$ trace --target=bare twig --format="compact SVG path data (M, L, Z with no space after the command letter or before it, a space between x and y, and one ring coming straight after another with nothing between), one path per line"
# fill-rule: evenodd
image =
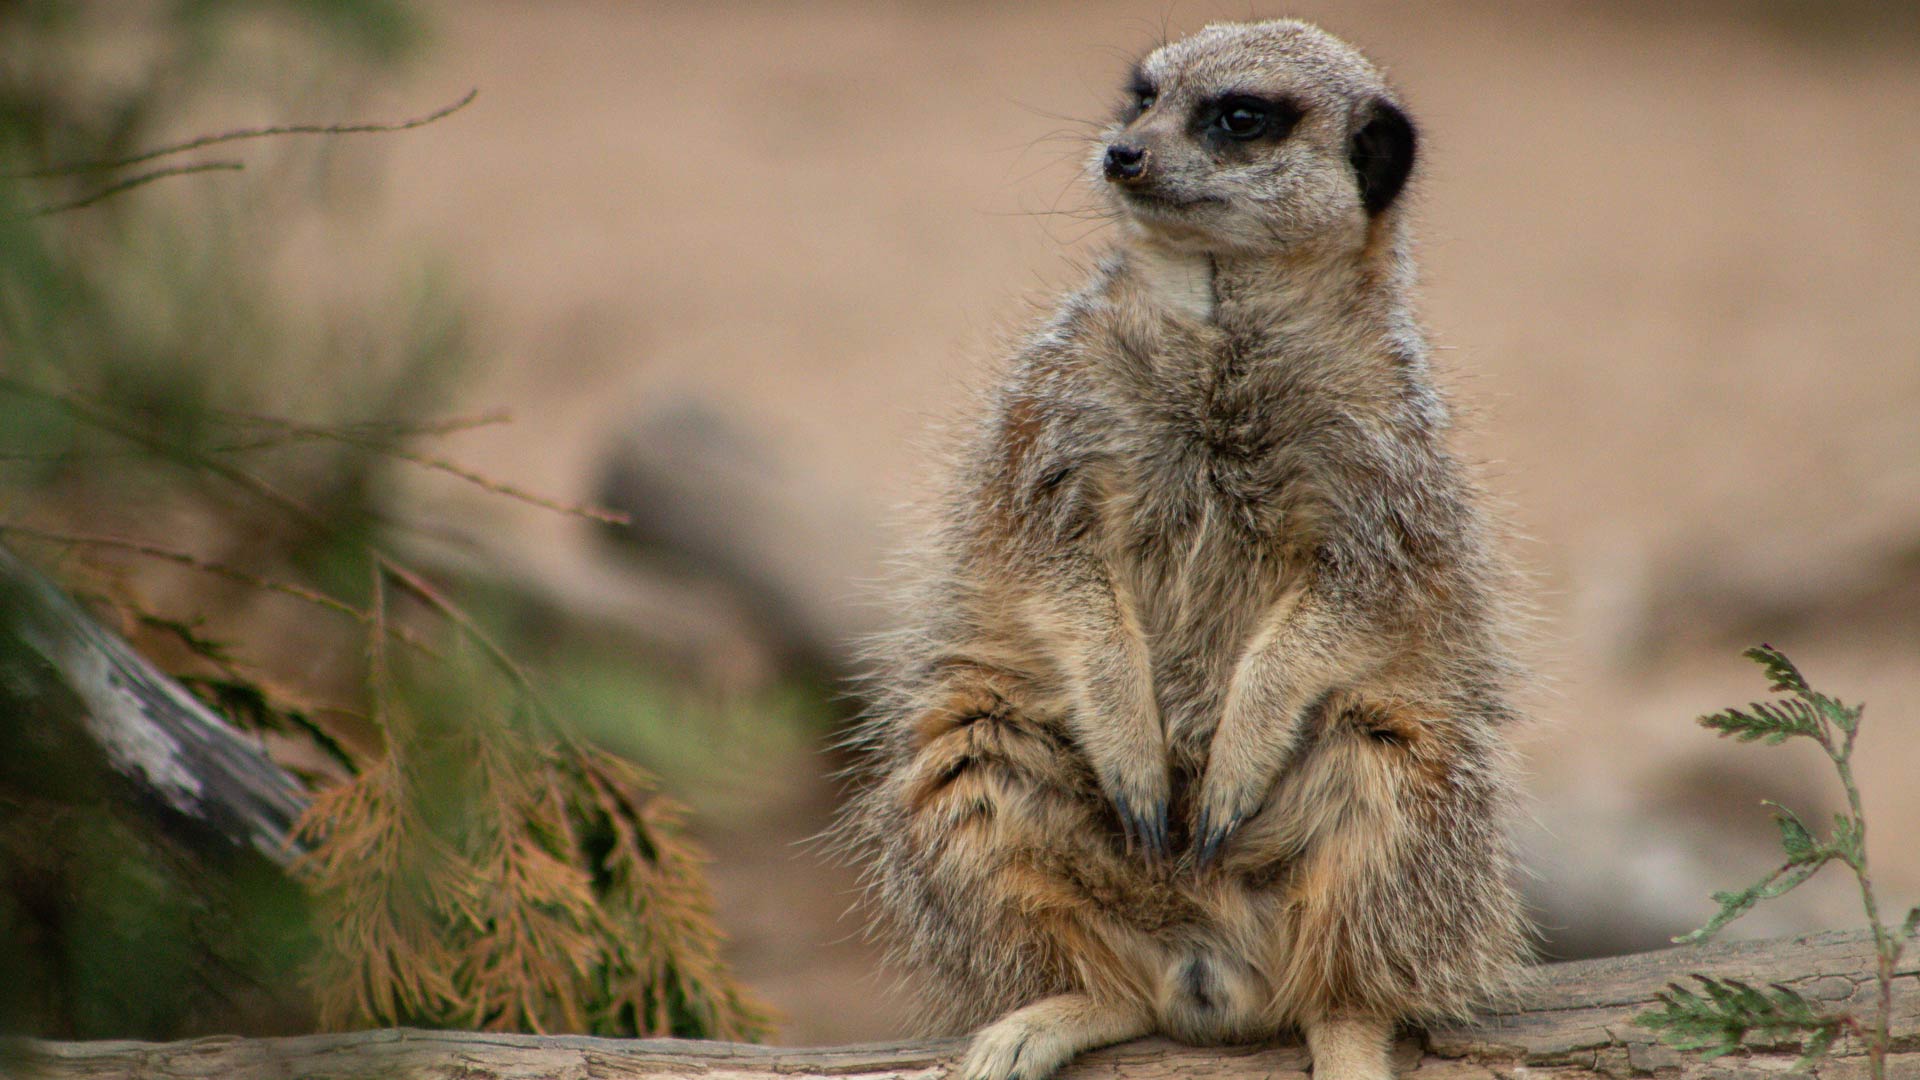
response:
M125 450L112 452L63 450L47 452L0 452L0 463L46 464L87 460L106 460L134 458L140 456L136 450Z
M369 634L367 646L368 673L367 678L371 714L377 727L382 731L385 751L397 764L400 753L398 746L400 740L393 738L390 728L391 716L389 705L390 674L384 633L387 623L385 576L376 562L370 572Z
M34 209L22 216L28 218L38 217L85 208L133 188L169 177L219 171L241 171L244 167L241 162L224 160L166 167L135 175L70 201L45 205Z
M462 607L445 597L420 574L401 564L379 550L370 548L378 567L397 584L445 618L477 645L502 672L538 707L545 711L531 676L502 646L492 639Z
M325 536L338 530L327 516L278 489L262 478L248 471L169 442L126 422L111 411L73 393L51 389L6 375L0 375L0 389L54 403L76 419L149 450L162 457L207 470L289 514L306 526Z
M247 415L248 422L280 427L290 435L305 439L333 441L451 475L486 491L555 512L607 524L624 525L632 523L630 517L623 513L600 507L568 503L537 494L492 478L445 459L415 453L381 439L357 434L349 429L307 424L296 421L257 415ZM401 429L394 434L401 436L417 434L413 429Z
M569 747L578 749L578 741L545 701L529 673L460 606L445 597L419 574L376 545L367 544L364 551L392 580L448 620L464 636L474 643L520 692L550 730ZM285 512L322 535L334 535L339 529L331 519L251 472L200 453L186 451L184 462L206 470ZM55 402L76 418L169 457L181 459L183 449L122 422L107 411L76 396L0 375L0 388Z
M283 435L215 446L216 451L233 452L269 448L301 441L335 441L454 476L489 492L551 511L607 524L627 525L631 519L627 514L600 507L568 503L510 485L445 459L418 454L390 444L380 438L358 434L355 429L386 430L390 437L445 434L508 421L508 414L496 412L418 424L368 424L336 428L232 410L214 410L221 414L248 423L282 429ZM106 415L102 409L70 393L42 388L0 375L0 387L55 402L81 418L157 451L177 454L177 448L167 447ZM320 515L301 506L301 517L318 523ZM277 491L273 499L287 509L293 508ZM195 458L220 471L226 469L207 459ZM265 485L255 477L247 486L258 488Z
M341 424L331 430L351 433L364 438L384 437L389 438L440 436L511 422L512 416L507 410L493 410L486 413L415 422L395 422L371 421ZM319 432L287 431L288 426L307 427L283 418L233 409L215 408L210 410L214 414L239 423L281 429L280 435L245 443L227 444L213 448L222 451L236 451L282 445L291 442L323 438Z
M107 171L223 143L286 135L330 135L393 132L413 129L432 123L464 108L477 97L478 91L476 87L454 102L423 116L395 122L368 122L324 124L312 123L243 128L200 137L122 158L104 161L70 163L37 170L0 176L7 180L51 177L89 172Z
M632 524L630 516L622 512L595 506L562 502L496 480L447 460L418 454L390 446L383 446L368 440L340 437L339 441L456 477L486 491L551 511L600 523L618 525Z
M263 577L229 565L204 559L189 553L124 537L68 533L15 524L0 523L0 533L17 535L57 544L122 550L188 567L264 590L278 593L348 615L360 621L366 621L367 613L341 600L301 585Z

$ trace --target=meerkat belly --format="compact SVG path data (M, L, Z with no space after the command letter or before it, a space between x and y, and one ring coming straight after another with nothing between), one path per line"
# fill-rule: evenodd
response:
M1217 727L1233 665L1234 642L1246 636L1234 619L1218 618L1213 626L1187 627L1159 638L1151 655L1155 692L1173 765L1197 770L1204 767L1207 748Z
M1206 747L1216 729L1231 676L1268 611L1284 594L1289 577L1279 558L1261 557L1269 542L1249 523L1249 507L1209 487L1186 492L1160 490L1158 513L1139 515L1149 521L1177 521L1179 525L1143 528L1135 534L1127 565L1152 666L1154 690L1174 759L1204 765Z

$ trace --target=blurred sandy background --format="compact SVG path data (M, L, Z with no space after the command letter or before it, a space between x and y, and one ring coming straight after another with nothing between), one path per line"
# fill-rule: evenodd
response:
M1740 648L1763 639L1787 649L1820 686L1871 706L1862 766L1877 859L1897 911L1920 893L1920 254L1920 16L1913 5L1779 3L1325 3L1292 7L1367 48L1404 90L1426 137L1417 186L1428 320L1494 488L1507 497L1543 612L1538 665L1551 681L1529 749L1540 822L1529 842L1551 948L1562 953L1653 946L1711 914L1706 892L1757 878L1773 865L1761 796L1831 806L1825 765L1810 753L1722 746L1689 719L1762 691ZM1103 116L1132 55L1246 7L1205 3L721 5L447 0L428 7L436 40L405 83L379 91L375 111L405 116L480 87L479 102L452 120L385 142L357 229L313 240L305 257L347 280L369 253L404 244L442 249L473 291L489 378L469 391L473 407L510 406L515 425L459 436L448 451L502 479L571 497L593 497L610 461L687 462L692 486L648 494L640 508L730 543L829 652L889 617L867 600L894 505L921 488L928 460L914 448L970 376L1103 242L1077 181L1085 119ZM834 797L824 755L763 769L752 804L701 821L742 976L789 1014L783 1042L839 1042L898 1034L906 1017L848 917L852 878L797 842L823 825ZM676 593L647 585L569 521L534 514L489 527L486 538L529 574L619 611L700 622ZM1856 921L1838 877L1827 891L1751 920L1754 934ZM749 643L735 673L764 670Z

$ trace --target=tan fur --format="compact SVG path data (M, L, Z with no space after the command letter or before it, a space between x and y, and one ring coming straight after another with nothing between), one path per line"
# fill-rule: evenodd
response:
M1449 422L1409 303L1413 279L1398 193L1414 148L1390 88L1357 51L1304 23L1211 27L1144 60L1152 107L1127 109L1102 141L1140 150L1136 175L1106 163L1122 235L1098 271L1014 357L961 461L902 601L911 622L880 649L873 715L859 732L865 782L842 821L841 839L869 864L870 898L900 961L925 975L938 1027L981 1030L960 1070L968 1080L1037 1080L1087 1048L1155 1031L1198 1043L1264 1038L1303 1027L1321 1080L1381 1080L1394 1024L1463 1014L1508 990L1527 947L1503 824L1513 788L1505 738L1518 671L1508 654L1510 576L1494 552L1470 478L1444 444ZM1222 135L1228 93L1259 98L1259 138Z

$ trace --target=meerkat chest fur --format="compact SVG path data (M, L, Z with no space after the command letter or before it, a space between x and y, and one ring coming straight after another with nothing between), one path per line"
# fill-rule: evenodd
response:
M1054 506L1031 517L1043 546L1060 544L1062 527L1098 553L1132 601L1151 660L1155 692L1172 752L1194 769L1202 767L1231 674L1270 612L1324 553L1323 514L1354 494L1330 489L1356 483L1356 457L1385 463L1401 456L1394 444L1438 422L1437 403L1407 368L1418 342L1394 337L1390 309L1367 294L1364 282L1317 265L1318 253L1298 252L1278 273L1270 258L1254 270L1216 256L1169 253L1149 247L1131 250L1104 266L1091 288L1070 302L1011 381L1010 400L1054 399L1045 437L1035 437L1031 421L1004 429L1016 452L1001 458L1022 473L1033 507ZM1416 424L1396 430L1397 414L1425 406Z

